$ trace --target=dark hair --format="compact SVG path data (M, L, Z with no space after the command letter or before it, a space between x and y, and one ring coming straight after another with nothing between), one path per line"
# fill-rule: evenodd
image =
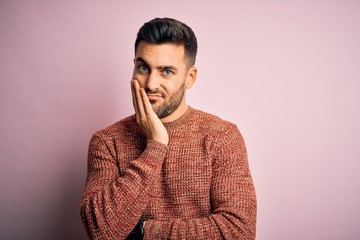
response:
M189 64L189 67L194 65L196 60L197 48L197 40L195 35L191 28L185 24L177 20L170 18L156 18L146 23L139 29L135 43L135 53L140 42L140 41L144 41L155 44L170 43L175 43L183 45L185 50L185 56L188 60Z

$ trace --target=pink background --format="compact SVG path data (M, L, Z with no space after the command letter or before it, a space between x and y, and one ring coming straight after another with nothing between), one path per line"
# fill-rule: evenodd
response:
M0 182L0 239L82 239L86 238L79 214L79 204L85 180L87 148L91 133L133 113L129 83L132 71L133 45L138 28L146 21L158 16L170 16L188 23L198 35L199 49L197 65L199 69L198 82L188 93L188 103L194 107L213 113L237 124L245 138L258 199L258 211L257 240L295 239L360 239L360 173L360 106L360 2L347 0L329 1L224 1L87 1L4 1L0 0L0 149L1 153Z

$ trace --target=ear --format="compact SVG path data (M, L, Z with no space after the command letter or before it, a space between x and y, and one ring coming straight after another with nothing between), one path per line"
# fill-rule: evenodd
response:
M188 89L192 87L196 80L197 74L197 68L194 66L190 68L186 76L185 88L186 87Z

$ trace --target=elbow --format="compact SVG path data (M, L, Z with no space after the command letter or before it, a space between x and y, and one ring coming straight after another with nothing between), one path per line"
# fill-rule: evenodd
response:
M95 237L92 233L96 222L94 215L94 210L90 208L90 203L87 199L83 198L82 199L80 205L80 217L81 219L89 239L95 239Z

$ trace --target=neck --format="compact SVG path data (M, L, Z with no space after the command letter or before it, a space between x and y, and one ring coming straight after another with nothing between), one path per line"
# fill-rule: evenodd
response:
M175 111L168 116L164 118L160 119L162 123L168 123L174 121L180 117L187 111L188 107L188 106L184 100Z

